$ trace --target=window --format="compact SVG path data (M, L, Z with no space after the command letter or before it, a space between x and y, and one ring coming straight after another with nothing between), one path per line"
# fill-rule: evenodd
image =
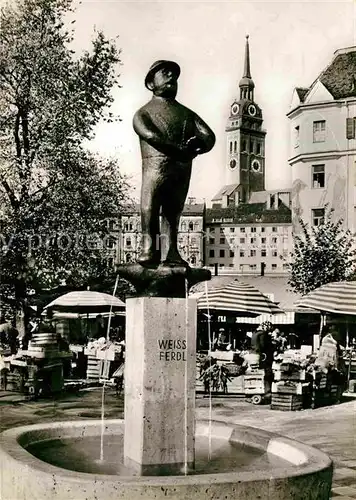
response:
M319 208L317 209L312 209L312 222L313 226L318 226L322 224L323 224L324 220L325 213L325 209L323 208Z
M230 232L235 232L235 228L234 227L230 227Z
M224 228L220 228L220 233L224 233Z
M230 238L230 244L234 244L235 243L235 239L234 238Z
M244 151L245 153L246 149L246 140L244 140L246 139L242 140L242 151Z
M240 230L240 232L245 233L245 227L241 227Z
M261 257L266 257L266 250L264 249L262 250L261 251Z
M226 238L222 237L220 239L220 244L225 244L225 239Z
M193 231L194 227L194 226L193 222L189 222L189 226L188 227L189 231Z
M234 257L235 253L234 255L234 251L230 250L230 257Z
M300 134L300 127L298 126L297 125L294 129L294 148L295 148L299 147L300 143L299 144Z
M237 151L237 143L238 142L234 141L234 153L238 152Z
M256 264L253 264L249 265L249 268L252 270L256 270L257 269L257 265Z
M285 270L289 269L289 264L284 263L282 267L283 267L283 270Z
M272 232L277 232L277 227L272 227Z
M272 243L275 244L277 243L277 238L275 237L272 238Z
M355 138L356 122L356 118L347 118L346 121L346 138L349 139L353 139Z
M210 233L215 233L215 227L211 227L209 230Z
M256 231L256 227L251 227L251 232L255 233Z
M232 150L233 144L234 143L230 142L230 153L232 153Z
M210 258L214 258L215 254L215 253L213 249L210 249L209 252L209 256Z
M277 250L273 250L272 253L272 257L277 257L278 255Z
M318 121L314 121L313 124L313 141L314 143L321 142L325 142L326 136L326 124L325 120L322 120Z
M109 231L114 231L115 227L115 220L113 219L109 219L108 222L108 227Z
M261 232L265 232L265 227L261 227Z
M250 250L250 255L251 257L255 257L256 255L256 250Z
M132 242L130 237L127 237L126 240L126 245L127 247L131 247L132 246Z
M115 243L116 243L115 239L110 237L106 242L106 248L110 249L114 249L115 247Z
M258 142L257 145L257 154L260 155L261 155L261 143Z
M244 257L245 255L245 254L244 250L240 250L240 254L239 252L240 257Z
M252 139L250 139L250 146L249 150L250 148L250 153L253 153L254 149L254 143Z
M191 238L191 243L192 245L196 245L197 243L197 239L194 237Z
M272 270L276 270L277 268L277 264L272 264L271 268L272 266Z
M264 237L262 238L261 239L261 243L264 244L266 243L266 238Z
M325 165L312 165L312 188L324 188L325 186Z
M256 244L256 238L251 238L250 241L251 244Z
M224 249L220 249L219 254L220 257L223 258L225 257L225 250Z
M245 238L240 238L240 242L241 244L245 244Z
M215 238L211 237L209 239L209 244L214 244L215 242Z

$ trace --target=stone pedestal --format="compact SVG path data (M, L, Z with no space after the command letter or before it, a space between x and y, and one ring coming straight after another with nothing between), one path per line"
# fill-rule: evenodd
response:
M145 297L139 297L126 300L125 407L125 425L124 448L125 465L132 467L141 475L170 474L181 473L185 466L193 467L194 463L195 382L196 374L196 299Z

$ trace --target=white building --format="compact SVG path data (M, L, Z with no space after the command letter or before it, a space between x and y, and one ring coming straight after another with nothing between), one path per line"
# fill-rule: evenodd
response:
M356 232L356 199L355 195L356 175L356 47L336 50L331 62L312 84L309 88L295 88L290 110L287 116L290 120L291 148L289 163L292 169L292 202L293 228L296 233L300 232L299 217L312 226L318 225L323 219L326 204L335 210L334 215L336 219L344 219L344 227Z

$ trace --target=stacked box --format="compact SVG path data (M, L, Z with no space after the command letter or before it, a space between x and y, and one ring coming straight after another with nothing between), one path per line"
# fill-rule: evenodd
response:
M244 387L245 395L258 394L265 394L265 370L254 370L251 372L245 373L244 378Z
M94 354L88 354L87 361L87 380L91 382L97 382L99 381L100 369L100 360L96 358L96 353Z
M296 366L291 363L283 363L279 365L275 363L273 367L274 381L272 384L272 392L271 409L278 410L293 411L300 410L305 407L309 406L309 402L311 389L311 385L307 380L307 375L305 369L296 369Z
M295 411L303 409L303 395L292 394L274 393L272 391L271 408L272 410L291 411Z

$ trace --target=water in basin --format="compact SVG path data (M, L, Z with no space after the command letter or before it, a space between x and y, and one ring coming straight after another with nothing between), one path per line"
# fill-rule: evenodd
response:
M100 461L100 436L82 437L58 439L48 439L44 441L38 441L27 446L26 450L43 461L62 468L80 472L114 475L129 476L136 475L132 470L123 465L123 435L119 435L107 435L104 439L104 460ZM276 456L255 448L244 446L222 439L212 438L210 444L207 436L196 436L195 469L189 474L206 474L239 471L263 470L267 471L279 467L292 468L290 463Z

